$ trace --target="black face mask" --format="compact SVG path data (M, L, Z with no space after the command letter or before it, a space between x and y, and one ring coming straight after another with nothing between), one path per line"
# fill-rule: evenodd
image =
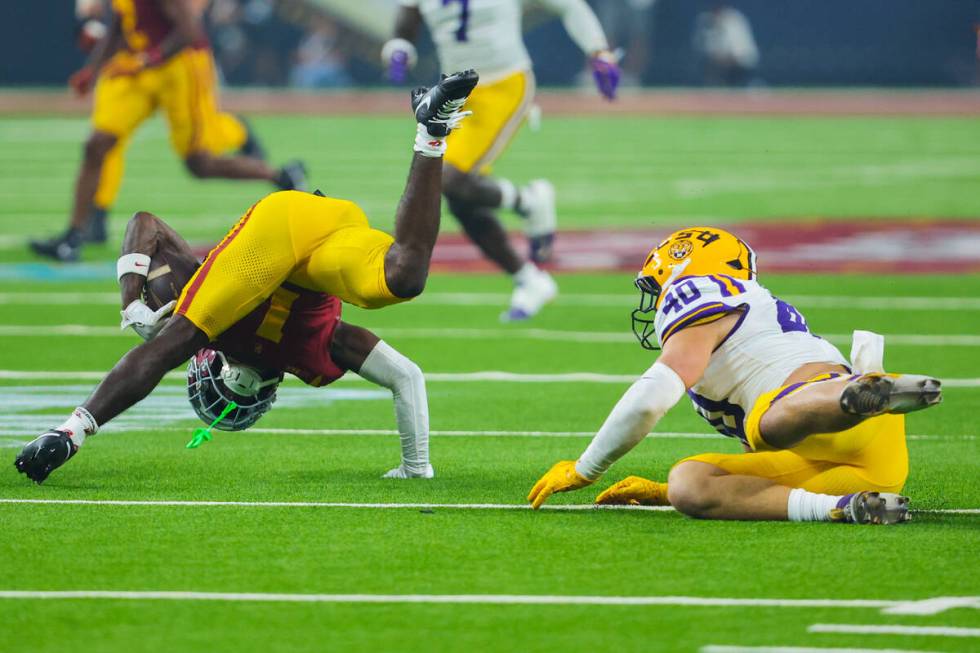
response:
M632 311L632 330L643 348L650 350L659 350L660 348L657 342L655 329L656 303L662 289L653 278L648 276L636 279L634 283L641 293L640 302L638 308Z

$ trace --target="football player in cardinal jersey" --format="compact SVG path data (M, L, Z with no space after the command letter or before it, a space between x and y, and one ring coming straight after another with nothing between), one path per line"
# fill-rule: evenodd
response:
M712 519L834 521L858 523L895 523L908 519L908 499L899 495L908 473L904 414L934 405L941 401L940 381L926 376L887 374L883 371L883 338L869 332L856 330L850 364L832 344L811 333L803 316L790 304L775 297L756 281L755 254L742 240L720 229L696 227L675 232L651 251L636 281L642 300L633 315L634 331L646 349L663 348L659 359L626 391L579 460L558 462L533 487L527 499L538 509L552 493L577 489L595 482L612 464L640 442L686 391L696 411L723 435L739 439L746 454L701 454L676 463L666 484L631 476L598 495L596 504L669 504L689 516Z
M439 226L442 159L448 134L467 115L459 110L479 78L473 70L444 78L432 89L418 88L411 95L417 123L413 158L406 187L397 210L394 237L370 227L362 210L352 202L296 191L279 191L255 203L198 267L185 242L161 220L145 212L135 215L127 235L126 251L117 264L123 302L123 327L132 325L147 341L125 354L86 401L64 423L27 444L15 460L17 469L38 483L76 454L88 435L150 393L166 372L193 357L190 372L200 398L192 399L199 414L217 411L220 399L255 392L250 414L231 413L228 428L244 426L269 406L272 385L260 369L293 373L314 386L331 382L349 369L393 391L403 446L403 464L388 474L395 476L431 476L427 452L428 423L424 384L418 367L368 331L339 322L341 301L367 308L379 308L413 299L423 291ZM155 256L167 260L171 275L190 270L179 282L180 298L153 309L139 298L154 291L148 278Z
M534 315L558 293L553 278L534 264L550 260L556 223L555 192L550 181L537 179L518 189L512 181L490 177L491 166L513 138L533 104L535 85L531 62L522 38L523 0L401 0L392 39L386 43L381 54L392 81L402 82L417 56L414 44L423 20L435 42L442 70L479 69L482 79L465 106L476 114L465 129L451 135L444 179L444 193L450 209L466 233L488 258L514 278L514 286L509 309L500 317L506 321L524 320ZM599 91L610 100L614 98L620 74L616 57L611 53L599 21L584 0L538 0L537 4L561 16L567 32L588 57ZM531 247L529 262L515 251L495 213L502 208L523 216Z

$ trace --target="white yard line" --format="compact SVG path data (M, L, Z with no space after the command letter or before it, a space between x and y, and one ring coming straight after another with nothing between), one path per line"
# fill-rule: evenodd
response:
M602 343L630 345L636 344L634 335L623 332L604 332L519 328L379 327L373 330L379 335L387 338L414 339L486 340L490 339L509 340L521 339L560 342ZM133 333L114 326L105 326L74 324L46 324L42 325L0 325L0 337L120 337L136 341ZM885 334L887 345L930 347L948 347L952 346L973 347L980 346L980 334ZM823 334L825 339L836 344L846 345L852 342L852 334Z
M490 503L405 503L367 502L265 501L123 500L105 499L42 499L0 498L0 504L29 505L53 505L175 507L240 507L273 508L386 509L440 509L463 510L530 510L530 504ZM562 505L545 505L541 509L552 511L591 511L596 510L673 512L671 506L597 506L593 504L566 504ZM965 508L961 509L942 509L919 511L937 514L980 514L980 509Z
M772 646L709 645L708 645L700 648L700 653L933 653L935 652L907 649L830 648L818 647Z
M776 599L678 596L615 596L559 595L466 594L458 595L420 594L302 594L171 591L104 591L94 590L46 591L0 590L0 598L13 599L64 599L145 600L245 602L346 603L477 604L508 605L588 605L623 606L731 607L810 608L852 608L881 609L899 605L902 601L851 599Z
M811 633L873 634L884 635L933 636L971 638L980 637L980 628L951 627L943 626L916 626L892 625L842 624L814 624L808 627L807 631Z
M801 308L857 309L870 310L895 309L919 311L947 311L980 310L980 297L874 296L802 295L780 295L781 298ZM119 294L115 292L88 291L76 292L11 291L0 293L0 305L33 305L84 304L115 305L119 304ZM423 295L413 303L418 304L472 306L491 306L506 305L510 298L508 293L476 292L431 292ZM637 303L638 295L622 293L563 293L554 301L558 305L570 305L586 307L628 307ZM17 245L23 246L23 238L18 236Z
M428 382L498 382L521 383L587 383L610 384L630 384L638 378L636 374L613 374L590 372L578 372L539 374L498 371L478 371L474 372L451 372L447 373L429 372L424 375ZM15 380L102 380L108 371L55 371L9 370L0 369L0 379ZM980 387L980 377L976 378L948 378L942 380L944 387ZM348 374L337 382L367 382L355 374ZM187 375L182 372L170 372L165 378L173 380L185 380Z

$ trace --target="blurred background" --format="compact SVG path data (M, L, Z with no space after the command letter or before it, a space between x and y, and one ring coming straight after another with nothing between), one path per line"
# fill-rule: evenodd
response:
M847 0L732 0L728 3L685 0L589 0L613 43L622 49L626 86L732 86L739 87L822 86L974 86L980 83L978 36L980 5L976 0L864 0L858 3ZM379 51L391 31L397 0L214 0L206 11L207 24L224 82L229 86L333 88L384 84ZM81 0L77 17L68 2L6 2L0 11L0 85L60 85L82 60L77 44L86 22L100 20L104 10L102 0ZM573 86L585 83L580 56L558 21L530 4L524 31L541 86ZM438 69L430 42L422 42L415 80L429 79Z

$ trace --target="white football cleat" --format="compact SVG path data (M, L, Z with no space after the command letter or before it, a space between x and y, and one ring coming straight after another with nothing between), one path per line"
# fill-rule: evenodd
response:
M397 479L420 478L429 479L434 478L434 470L431 464L426 464L424 471L420 472L413 471L409 471L403 463L398 467L390 470L383 475L382 478L389 479Z
M548 181L544 179L537 179L529 182L521 191L521 213L526 221L525 230L530 246L530 259L536 263L543 263L551 260L553 253L553 246L557 224L554 186Z
M931 377L919 375L868 373L850 382L843 391L840 398L840 406L845 413L868 417L876 416L885 413L902 414L924 409L942 402L941 381Z
M831 510L831 521L847 523L875 525L890 525L905 522L911 519L908 497L893 493L864 491L845 496L843 506Z
M500 318L502 322L511 322L527 320L537 314L543 307L558 295L558 286L550 274L529 264L515 276L515 286L512 294L510 307L506 312L502 313Z

